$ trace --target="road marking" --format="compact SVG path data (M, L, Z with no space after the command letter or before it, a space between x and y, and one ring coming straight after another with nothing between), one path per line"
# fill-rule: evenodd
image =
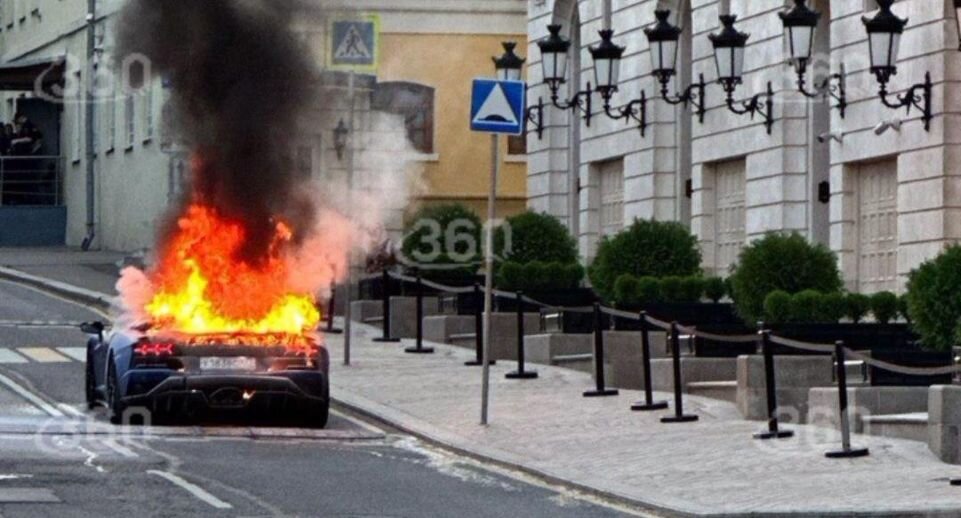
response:
M202 488L182 478L175 474L163 471L155 470L148 470L147 473L153 475L163 478L174 484L188 492L195 497L213 507L219 509L232 509L232 505L219 499Z
M86 362L87 351L86 347L58 347L57 351L79 362Z
M52 349L45 347L30 347L28 348L18 348L18 351L22 354L39 363L59 363L70 362L70 359L58 353Z
M60 410L75 417L86 417L86 414L70 405L65 403L58 403L57 406Z
M116 453L126 458L138 458L139 456L137 453L119 443L114 439L106 439L102 441L105 446L112 450Z
M10 349L0 349L0 364L19 364L26 363L29 361L27 359Z
M64 417L64 413L52 405L48 403L32 392L23 387L4 375L0 373L0 384L4 385L35 406L53 417Z

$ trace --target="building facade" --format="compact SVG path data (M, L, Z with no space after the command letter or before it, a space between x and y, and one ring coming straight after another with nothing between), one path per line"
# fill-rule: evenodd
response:
M961 238L961 178L955 164L961 150L952 132L959 122L961 59L952 0L897 0L892 12L909 20L902 37L896 73L888 89L900 95L930 74L933 83L930 128L926 130L919 108L894 110L882 105L878 81L870 70L868 37L861 18L877 13L877 0L818 0L807 3L822 14L814 42L814 56L808 71L808 92L812 86L843 72L846 103L843 115L832 95L810 98L800 93L779 16L795 3L787 0L529 0L529 72L532 98L549 100L551 93L543 78L538 40L548 36L548 24L562 24L561 34L572 42L567 82L558 91L561 103L596 81L589 48L600 43L599 30L608 26L614 30L614 43L627 47L620 68L619 90L610 101L615 109L646 93L648 126L643 136L636 125L613 120L603 113L603 99L594 92L589 126L582 111L546 108L544 139L529 136L529 207L561 217L578 237L582 255L590 261L599 240L620 230L636 218L681 221L699 238L705 271L725 275L735 263L744 245L770 232L797 232L836 251L847 288L856 291L902 290L909 271ZM771 87L773 124L769 133L762 113L738 115L728 108L709 35L721 31L721 14L737 15L736 29L751 34L745 49L743 83L734 91L735 108ZM661 101L659 84L651 74L650 46L643 29L653 27L657 9L670 9L672 23L681 27L676 75L669 85L669 93L681 92L703 75L705 84L703 123L692 108Z

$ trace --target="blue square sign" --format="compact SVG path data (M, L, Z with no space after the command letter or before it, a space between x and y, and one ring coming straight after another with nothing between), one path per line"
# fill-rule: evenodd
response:
M471 131L513 135L520 135L524 132L526 121L526 83L521 81L500 81L488 79L475 79L473 83L471 114Z

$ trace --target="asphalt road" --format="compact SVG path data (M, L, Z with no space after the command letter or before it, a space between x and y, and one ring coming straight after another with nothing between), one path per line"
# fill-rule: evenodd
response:
M74 326L77 322L104 318L90 310L39 291L0 281L0 517L208 516L431 517L525 517L574 518L630 516L643 514L426 446L413 437L371 426L347 414L335 412L326 431L255 427L239 424L150 429L113 427L106 423L102 410L86 411L82 391L84 338Z

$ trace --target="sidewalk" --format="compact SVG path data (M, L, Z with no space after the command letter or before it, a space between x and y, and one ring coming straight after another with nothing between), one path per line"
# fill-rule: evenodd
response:
M961 489L947 485L947 478L961 476L961 467L940 463L923 443L878 437L854 436L854 445L871 447L870 457L851 460L828 460L822 453L838 448L840 438L834 431L810 426L789 426L798 436L779 442L754 441L751 434L763 428L763 423L742 421L733 404L696 397L685 397L685 412L699 414L700 423L666 425L658 422L663 413L631 413L628 406L642 395L624 390L618 398L586 399L580 394L593 385L590 375L559 368L539 366L540 380L508 381L503 375L517 367L513 362L501 361L491 368L491 425L479 427L481 369L462 366L473 352L435 343L436 355L406 355L401 344L378 344L371 340L380 330L356 323L351 368L342 367L342 336L327 337L332 357L332 396L341 403L447 447L671 515L700 516L925 516L961 517ZM71 268L57 269L57 279L70 282ZM72 282L84 284L80 274Z

